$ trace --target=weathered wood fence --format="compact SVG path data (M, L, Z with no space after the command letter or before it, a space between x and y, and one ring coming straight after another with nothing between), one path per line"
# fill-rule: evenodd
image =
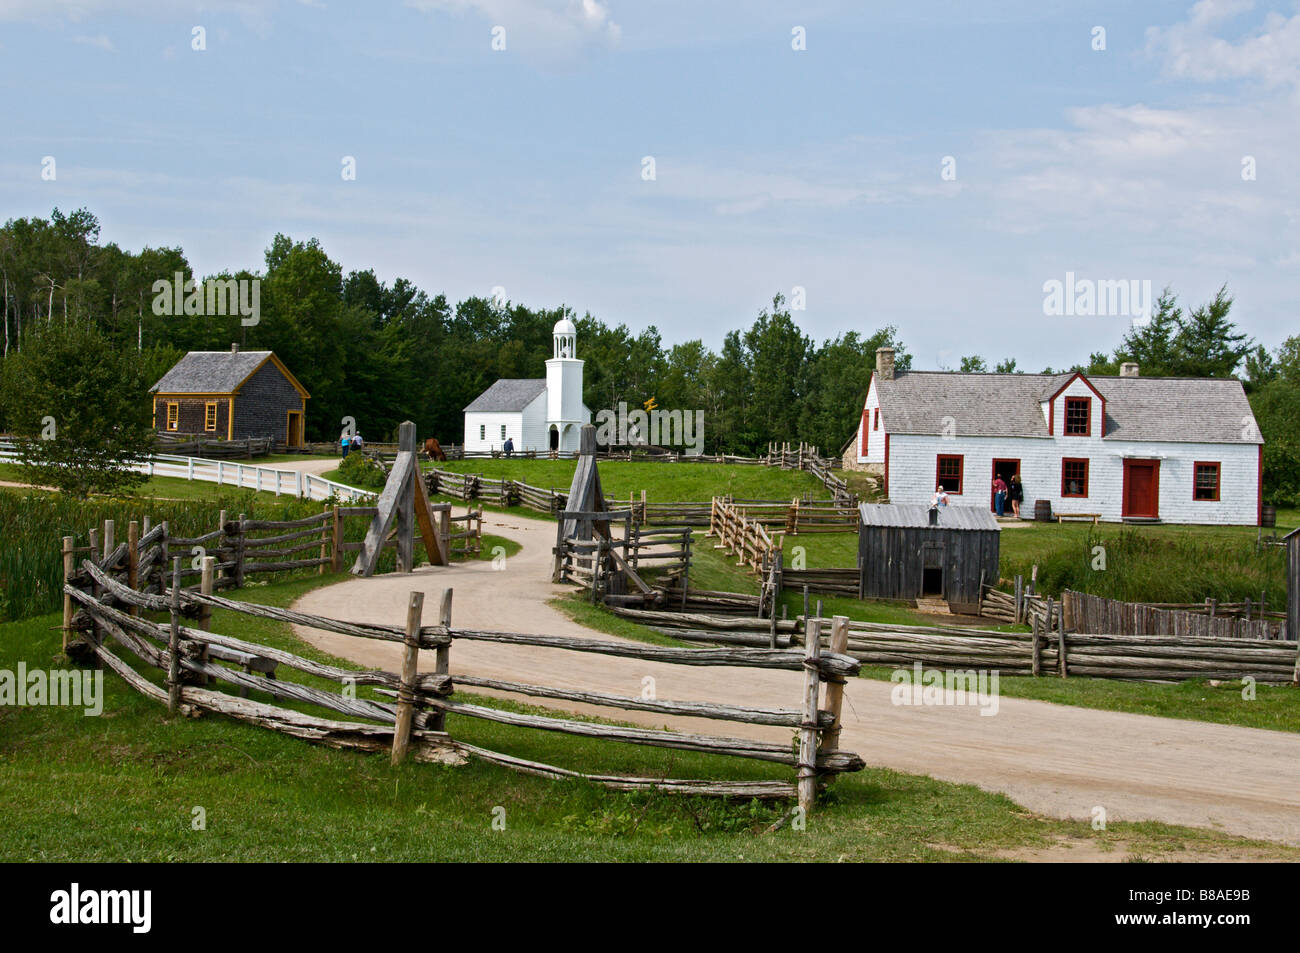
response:
M1202 639L1250 639L1275 640L1288 638L1284 613L1260 613L1261 604L1252 605L1250 601L1234 604L1207 600L1204 605L1161 606L1139 603L1129 603L1094 595L1066 590L1062 595L1067 626L1080 632L1137 635L1164 635Z
M119 568L88 558L70 572L63 593L75 610L66 620L66 632L79 634L71 652L109 667L139 692L180 714L214 712L328 746L373 752L390 751L394 764L407 759L455 764L472 757L547 778L578 778L618 790L649 790L749 798L797 798L801 808L812 808L818 790L841 772L862 770L862 759L838 747L843 680L858 671L859 663L833 647L824 653L817 638L801 651L734 648L680 649L610 641L455 628L451 624L452 590L444 590L436 624L423 622L423 592L411 592L405 626L344 622L317 615L232 600L211 593L216 559L205 557L200 591L183 588L180 557L174 558L169 587L154 595L125 582ZM694 666L733 666L802 671L805 676L801 705L780 709L733 706L712 702L662 700L565 689L450 673L451 647L457 638ZM796 771L795 779L730 781L623 776L582 772L527 760L453 739L447 730L448 715L576 736L784 764ZM789 728L799 734L797 751L788 743L640 728L521 713L455 699L457 685L532 697L566 700L615 709ZM212 609L401 645L401 671L343 669L235 636L211 632ZM324 716L250 699L249 691L327 711ZM146 666L166 673L161 685L125 660L122 649ZM420 649L436 652L435 672L420 674L417 663ZM358 697L356 686L370 686L380 698ZM303 676L333 684L328 690L301 680ZM241 691L242 697L215 688L223 684ZM146 618L150 613L163 614L165 622ZM280 679L277 670L295 673Z

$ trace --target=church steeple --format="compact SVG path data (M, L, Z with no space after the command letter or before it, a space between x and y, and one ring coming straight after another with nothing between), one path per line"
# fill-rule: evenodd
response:
M576 358L576 328L572 321L567 318L563 318L554 325L553 332L553 359L571 359Z

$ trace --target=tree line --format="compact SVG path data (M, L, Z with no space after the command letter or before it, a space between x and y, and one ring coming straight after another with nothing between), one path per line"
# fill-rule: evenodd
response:
M371 440L392 439L401 420L414 419L421 433L453 444L462 440L464 407L498 378L539 378L552 349L551 327L564 316L578 325L578 356L584 359L584 401L594 410L655 401L660 408L705 411L705 453L756 454L771 440L808 441L832 455L853 435L879 346L894 346L898 370L909 370L912 360L892 325L816 341L803 332L780 294L745 329L728 331L716 352L697 339L667 345L654 325L637 332L561 306L541 309L480 296L453 303L402 278L381 282L372 269L345 271L315 239L299 241L278 233L267 248L261 271L224 272L207 278L261 281L258 323L244 324L239 316L155 315L155 281L181 275L196 278L181 247L146 247L135 253L100 239L100 223L86 208L65 214L55 209L48 218L11 218L0 230L0 309L3 313L3 368L0 374L0 430L34 434L56 407L69 414L79 401L100 399L80 379L103 385L106 367L120 378L120 393L101 414L82 413L99 428L110 417L121 427L148 426L148 389L188 350L274 350L311 394L306 423L308 440L333 440L348 415ZM1210 303L1184 312L1170 291L1161 296L1150 323L1130 331L1113 355L1096 353L1075 368L1094 373L1116 373L1120 361L1137 360L1143 375L1230 376L1242 368L1265 437L1268 490L1281 503L1300 497L1300 337L1271 353L1248 339L1230 320L1231 299L1224 290ZM987 371L982 356L962 357L960 370ZM1014 359L995 364L998 372L1016 372ZM67 369L48 380L52 367Z

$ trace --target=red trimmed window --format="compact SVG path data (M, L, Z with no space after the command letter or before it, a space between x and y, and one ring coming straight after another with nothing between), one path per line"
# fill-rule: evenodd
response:
M874 423L873 430L880 430L880 412L879 408L875 408L874 413Z
M937 463L936 486L941 486L951 494L960 495L962 491L963 473L963 455L937 455Z
M1091 397L1066 397L1065 404L1064 434L1088 436L1092 430L1090 426L1091 420Z
M1062 462L1062 478L1061 497L1066 498L1084 498L1088 496L1088 482L1089 460L1079 458L1065 458Z
M1220 497L1220 464L1216 462L1196 462L1194 466L1194 501L1218 501Z

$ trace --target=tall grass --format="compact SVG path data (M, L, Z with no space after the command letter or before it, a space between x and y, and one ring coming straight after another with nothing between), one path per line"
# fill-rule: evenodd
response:
M1282 606L1286 600L1285 551L1271 546L1257 552L1253 536L1156 535L1127 526L1111 532L1093 529L1070 545L1048 552L1009 558L1004 550L1002 570L1005 578L1020 574L1029 579L1032 562L1038 565L1038 591L1056 594L1066 588L1120 600L1136 602L1200 602L1207 598L1236 602L1248 597L1257 601L1262 591L1274 607Z
M102 526L105 519L115 519L118 542L125 541L128 523L148 515L155 526L166 520L173 536L195 537L214 530L223 507L232 519L242 512L250 518L280 520L301 518L321 511L322 503L283 498L273 503L252 499L252 494L233 494L203 501L93 498L81 501L48 492L0 492L0 620L13 620L53 611L61 605L62 570L61 537L76 536L78 545L86 545L88 529ZM349 535L358 538L365 531L361 521L350 520Z

